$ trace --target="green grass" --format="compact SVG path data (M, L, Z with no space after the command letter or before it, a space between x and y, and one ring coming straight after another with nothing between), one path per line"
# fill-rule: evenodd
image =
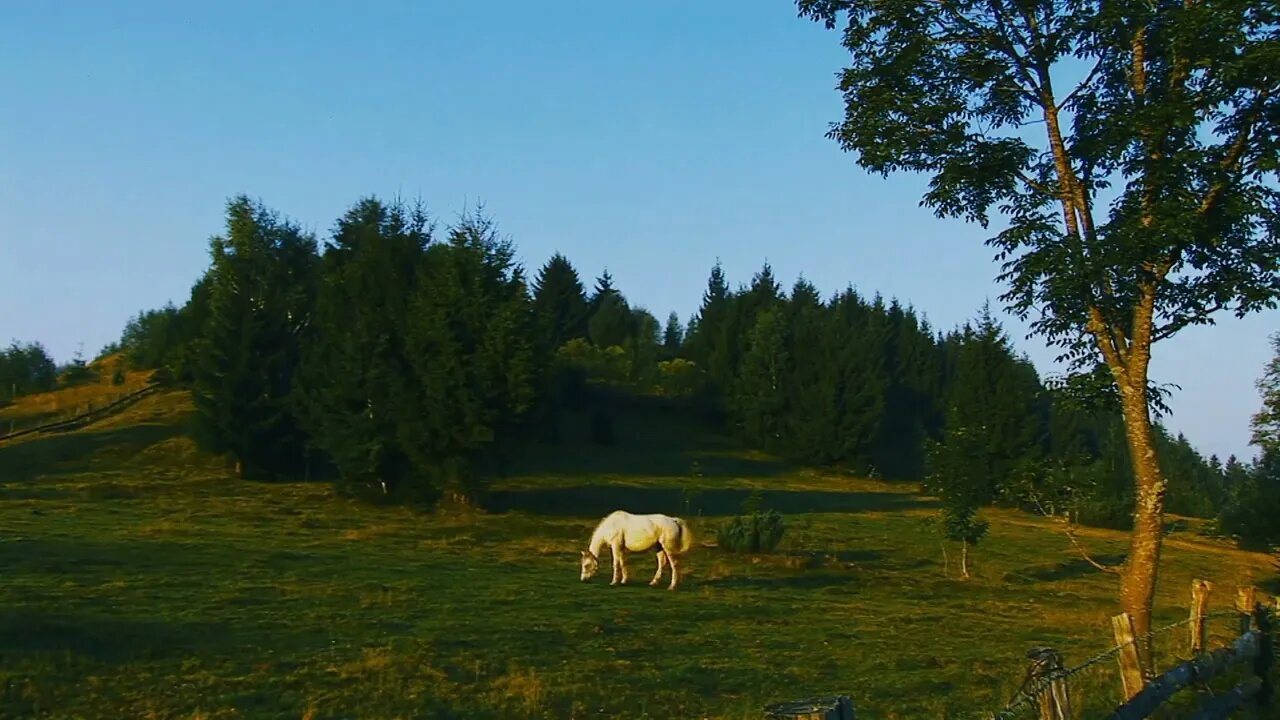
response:
M179 392L149 397L118 416L76 432L0 445L0 568L0 717L117 718L758 718L765 703L839 691L853 696L860 718L966 717L1001 706L1022 682L1028 648L1050 644L1075 663L1110 645L1108 618L1115 610L1115 581L1075 558L1066 539L1043 520L997 510L968 582L945 575L941 545L922 523L935 505L910 487L792 469L665 418L637 414L619 421L617 448L587 448L573 439L525 459L482 512L424 513L366 506L336 498L324 484L263 485L232 480L223 465L197 453L182 433L190 401ZM652 557L633 555L633 586L578 582L576 559L598 517L617 507L684 514L702 544L687 558L683 586L675 593L648 587ZM1192 576L1215 581L1214 609L1228 608L1237 583L1263 584L1272 576L1267 557L1235 551L1186 531L1171 535L1164 561L1159 621L1183 618ZM754 488L789 521L781 552L757 557L732 555L706 544ZM1112 660L1083 675L1078 686L1091 707L1107 708L1119 691ZM1119 556L1125 548L1123 534L1085 530L1084 538L1099 554ZM1182 633L1168 636L1166 659L1184 643ZM1219 643L1232 632L1226 622L1211 627Z

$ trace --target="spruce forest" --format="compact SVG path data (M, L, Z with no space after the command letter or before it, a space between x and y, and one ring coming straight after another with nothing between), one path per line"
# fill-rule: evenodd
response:
M514 262L516 247L481 208L443 229L422 207L368 197L353 204L324 238L313 237L270 208L241 195L227 203L225 233L210 242L211 263L185 304L140 312L103 354L122 353L131 368L159 368L161 379L191 389L196 403L192 432L202 448L226 458L241 478L266 481L324 479L340 493L372 502L431 507L440 503L483 504L486 490L526 448L561 444L565 413L587 413L591 443L613 444L616 416L640 401L726 432L747 445L793 462L886 481L915 481L944 501L943 533L952 540L975 544L982 537L981 507L1001 506L1068 518L1082 525L1125 530L1133 517L1131 471L1118 408L1040 375L985 306L960 328L934 328L904 301L851 287L825 294L802 278L784 288L767 263L747 282L734 282L713 262L696 313L685 320L632 305L606 269L593 279L558 253L532 272ZM1280 504L1266 464L1202 456L1183 438L1158 429L1170 513L1207 519L1248 546L1261 547L1276 537L1278 523L1259 504ZM52 388L55 370L39 345L13 345L0 365L3 384L27 391Z

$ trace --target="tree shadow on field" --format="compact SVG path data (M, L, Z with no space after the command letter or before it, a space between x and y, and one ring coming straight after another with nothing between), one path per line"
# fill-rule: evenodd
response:
M0 544L0 564L9 578L24 575L54 576L62 580L73 581L87 577L97 580L107 579L102 576L126 570L131 573L163 572L172 565L173 557L180 557L188 551L181 544L159 540L117 541L43 537L10 539Z
M544 515L575 517L597 517L619 509L639 514L650 513L680 514L720 517L740 514L745 500L755 491L747 488L701 489L689 495L681 488L643 488L619 486L574 486L568 487L492 491L483 506L490 512L522 511ZM761 507L785 514L826 513L891 512L934 507L937 501L905 493L760 490Z
M94 467L99 456L107 453L127 457L157 443L182 435L185 428L168 424L140 424L89 432L82 431L63 434L52 434L24 441L0 444L0 482L26 482L44 475L70 474L87 471Z
M25 654L70 653L106 663L119 664L136 661L184 656L217 648L232 648L237 642L229 625L216 623L177 623L154 619L127 618L95 613L81 612L65 614L28 608L0 608L0 643L9 657Z
M817 590L831 588L847 588L851 591L860 578L855 574L851 573L838 574L834 573L807 572L803 574L747 577L733 576L699 580L699 585L730 589L795 590Z
M706 422L691 419L689 411L667 405L660 399L634 397L612 397L596 402L579 411L565 411L549 423L555 428L556 439L539 441L524 447L512 461L515 475L540 475L567 478L597 477L603 475L688 478L694 472L706 478L756 478L779 477L794 467L783 460L748 451ZM594 437L592 420L598 416L607 420L609 438L604 441Z
M1019 579L1032 582L1051 582L1076 579L1092 575L1101 574L1100 570L1082 558L1074 558L1051 566L1036 566L1014 573L1010 573L1012 579ZM1122 564L1127 557L1127 553L1098 555L1094 559L1105 566L1116 566Z
M27 589L0 608L0 646L9 660L28 655L72 653L99 662L115 664L231 652L240 644L262 642L261 630L212 616L195 621L186 618L166 617L166 607L181 613L186 606L160 603L142 606L121 601L111 589L79 593L74 588L102 588L112 583L141 587L174 579L174 559L189 555L189 545L163 540L104 540L61 538L27 538L0 542L0 563L7 579ZM258 588L249 587L227 601L233 602ZM279 597L273 590L260 593L273 600ZM181 591L197 592L183 585Z
M694 472L695 462L698 475L707 478L773 478L782 476L794 468L789 464L777 459L749 455L727 444L716 443L713 438L705 438L695 445L687 436L668 440L653 430L639 431L651 433L657 437L628 437L609 445L578 443L544 444L526 448L516 462L513 469L519 475L545 475L566 478L596 477L606 475L688 478Z

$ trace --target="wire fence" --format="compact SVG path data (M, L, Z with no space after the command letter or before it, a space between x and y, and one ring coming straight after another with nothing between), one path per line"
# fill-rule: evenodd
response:
M1081 718L1105 717L1124 701L1118 657L1128 646L1142 642L1152 642L1156 675L1194 657L1190 647L1190 626L1197 619L1189 617L1153 629L1125 643L1118 644L1069 667L1063 665L1061 654L1050 648L1036 648L1027 653L1029 666L1019 687L1001 710L977 715L973 720L1021 720L1040 717L1041 698L1061 687L1064 682L1068 685L1072 715ZM1240 634L1239 611L1227 610L1205 614L1205 648L1226 645ZM1177 630L1187 632L1186 638L1176 638Z

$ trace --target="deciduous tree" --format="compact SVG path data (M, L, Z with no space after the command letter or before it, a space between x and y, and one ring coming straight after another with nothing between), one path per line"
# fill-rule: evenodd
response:
M798 0L798 13L832 28L843 23L842 43L853 55L839 82L847 110L829 134L867 170L883 174L903 170L930 176L923 203L940 215L987 224L993 208L1008 222L992 239L1009 291L1001 297L1080 372L1105 365L1108 391L1119 396L1132 463L1136 517L1119 596L1140 637L1147 633L1158 576L1166 485L1156 457L1148 373L1153 344L1229 308L1240 316L1274 304L1280 289L1280 196L1275 185L1280 155L1280 14L1274 1L1132 0L1029 0Z

